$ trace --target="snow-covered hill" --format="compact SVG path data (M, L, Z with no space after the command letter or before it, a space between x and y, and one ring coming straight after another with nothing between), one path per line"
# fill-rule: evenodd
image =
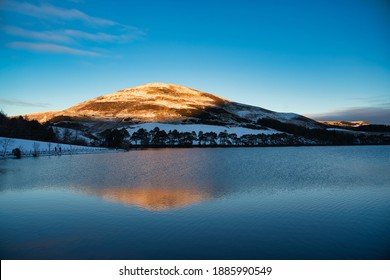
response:
M106 129L118 127L117 123L121 121L121 126L156 122L162 123L205 124L218 126L241 127L253 129L264 129L256 123L258 119L269 118L285 123L290 123L310 128L318 128L323 126L313 120L291 113L278 113L258 107L237 103L221 97L179 85L160 83L151 83L135 87L124 89L83 102L62 111L38 113L27 115L28 119L35 119L41 122L51 121L55 123L62 121L75 121L88 123L89 132L95 132L103 129L101 122L105 123Z
M182 86L162 83L152 83L130 88L124 89L113 93L97 97L78 104L62 111L38 113L29 115L29 118L34 118L41 122L49 120L55 117L66 116L77 118L106 120L121 119L129 119L142 122L167 121L175 121L184 119L187 111L200 110L210 107L216 107L225 102L229 102L228 100L209 94Z

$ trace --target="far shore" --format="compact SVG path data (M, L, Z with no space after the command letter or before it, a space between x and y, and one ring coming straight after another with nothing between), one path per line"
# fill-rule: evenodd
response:
M144 145L140 144L134 144L121 148L110 148L104 147L84 146L52 142L47 142L23 139L10 138L0 137L0 159L7 159L56 156L69 155L94 154L99 153L106 153L123 152L135 150L160 149L165 149L202 148L234 148L285 147L307 147L330 146L369 146L387 145L385 144L356 144L354 145L348 144L343 145L339 144L281 144L234 145L210 144L189 144L185 145L151 144ZM14 153L14 149L20 149L20 155L18 156Z
M12 138L0 137L0 159L16 158L50 156L73 155L83 154L104 153L111 152L126 151L119 149L113 149L101 147L83 146L78 145L68 144L53 142L47 142L24 139ZM17 155L16 148L20 151L19 157Z

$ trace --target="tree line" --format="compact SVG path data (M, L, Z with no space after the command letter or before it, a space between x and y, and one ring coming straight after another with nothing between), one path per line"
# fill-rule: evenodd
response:
M57 141L56 135L52 128L49 124L41 124L35 120L25 120L22 116L10 118L4 112L0 111L0 136L5 137L26 139L42 141Z
M156 146L154 147L163 146L216 146L242 146L265 145L296 145L301 143L292 136L285 133L268 135L262 134L252 135L254 134L246 134L238 137L236 133L228 133L226 130L218 133L214 132L207 132L199 131L197 134L195 131L189 132L180 132L176 129L167 131L162 130L158 127L156 127L149 131L143 128L141 128L131 134L125 128L119 129L106 130L101 133L103 146L113 148L128 148L134 146L147 147Z
M167 132L157 127L149 131L143 128L141 128L131 134L125 128L106 130L101 133L102 140L101 145L106 147L115 148L148 147L158 147L167 146L171 147L208 146L275 146L279 145L284 146L291 145L345 145L368 144L390 144L390 138L382 135L375 135L346 133L338 131L328 131L325 129L308 129L300 127L294 127L294 132L287 125L288 129L283 129L280 133L270 134L245 134L239 137L236 133L228 133L226 130L218 133L214 132L180 132L175 129Z

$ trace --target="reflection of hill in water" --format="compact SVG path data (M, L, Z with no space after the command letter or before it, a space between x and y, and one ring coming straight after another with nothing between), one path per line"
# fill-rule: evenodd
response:
M197 189L182 188L152 187L139 187L135 188L117 187L112 188L96 189L89 189L86 193L96 195L106 200L107 200L124 204L133 205L152 211L161 211L184 207L201 202L209 198L210 194L201 191Z

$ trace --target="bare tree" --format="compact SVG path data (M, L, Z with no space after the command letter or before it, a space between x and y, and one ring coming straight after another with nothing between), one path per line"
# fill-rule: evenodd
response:
M65 128L63 132L63 142L65 143L69 143L71 142L72 132L67 128Z
M31 154L35 157L38 157L40 152L39 150L40 144L36 142L34 142L33 145L33 154Z
M52 143L50 142L47 143L48 149L48 153L50 156L51 152L51 147Z
M77 129L75 132L74 139L74 143L77 143L79 139L79 132Z
M0 146L2 147L1 154L2 156L6 156L7 152L7 149L9 145L13 143L13 140L10 138L4 138L0 140Z

